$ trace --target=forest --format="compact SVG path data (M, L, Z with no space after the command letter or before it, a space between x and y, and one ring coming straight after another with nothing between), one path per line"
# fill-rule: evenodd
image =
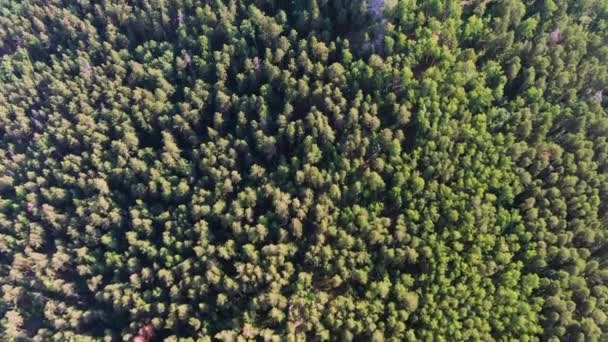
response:
M0 0L0 341L176 341L552 341L608 341L608 0Z

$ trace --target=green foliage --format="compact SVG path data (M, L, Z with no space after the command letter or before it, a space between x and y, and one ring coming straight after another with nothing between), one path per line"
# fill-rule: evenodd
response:
M447 340L608 341L608 95L608 4L604 1L462 1L458 0L280 1L108 1L0 0L0 339L48 341L149 340L358 340L387 341Z

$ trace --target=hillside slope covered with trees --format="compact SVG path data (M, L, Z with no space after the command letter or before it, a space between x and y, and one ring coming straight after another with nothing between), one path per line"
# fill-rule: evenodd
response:
M608 0L367 0L210 0L77 0L0 0L0 340L50 341L277 341L316 340L407 341L431 340L608 341L608 70Z

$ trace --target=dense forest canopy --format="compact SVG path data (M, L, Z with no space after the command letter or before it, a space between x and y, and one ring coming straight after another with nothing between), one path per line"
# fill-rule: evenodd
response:
M325 341L448 341L608 341L608 47L608 0L295 0L104 0L0 0L0 339L22 341Z

